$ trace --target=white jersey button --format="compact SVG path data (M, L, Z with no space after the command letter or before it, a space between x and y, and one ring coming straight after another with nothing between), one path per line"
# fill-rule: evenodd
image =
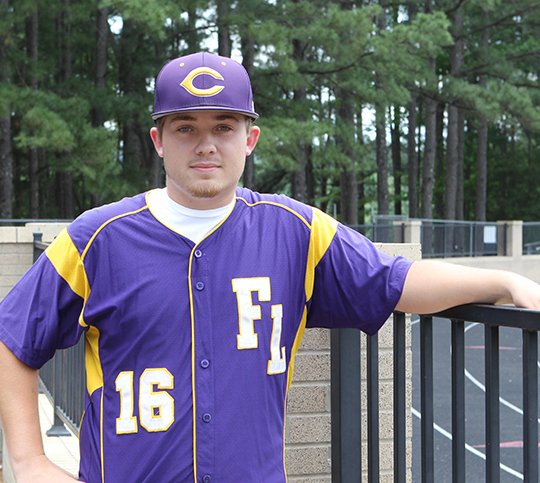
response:
M204 282L198 281L200 282L197 282L195 286L198 291L200 291L204 290L205 286Z

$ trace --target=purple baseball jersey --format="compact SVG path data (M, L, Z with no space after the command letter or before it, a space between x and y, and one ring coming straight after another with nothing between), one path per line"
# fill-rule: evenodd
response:
M81 454L80 479L89 482L165 482L277 483L286 481L284 454L285 409L296 355L305 327L354 327L373 335L396 307L410 262L381 254L367 239L318 210L280 195L262 195L239 187L234 210L197 245L158 222L150 210L143 194L86 212L61 233L0 305L0 338L24 363L39 369L57 349L74 345L83 333L86 344L87 395L80 435Z

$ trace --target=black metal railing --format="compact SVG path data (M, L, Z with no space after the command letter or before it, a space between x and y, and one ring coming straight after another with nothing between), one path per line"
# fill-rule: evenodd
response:
M80 340L78 344L71 348L57 351L53 358L44 365L39 371L40 389L49 399L54 410L54 419L53 424L47 432L47 436L62 436L72 434L66 429L66 425L72 433L78 435L80 421L82 417L84 405L85 375L84 358L84 340ZM49 244L42 242L42 233L34 233L34 262L46 249Z
M332 479L333 483L362 483L362 410L361 383L360 331L353 329L332 330L331 339L331 367ZM407 461L406 457L407 439L407 412L408 402L406 396L407 375L406 370L406 334L405 313L395 313L393 327L393 465L394 481L399 482L407 481ZM366 365L367 377L367 482L374 483L380 481L379 386L379 345L378 334L367 337L367 361Z
M419 317L420 332L418 345L420 372L419 382L421 427L419 441L413 445L419 453L419 461L413 474L413 481L430 482L440 481L441 472L436 471L434 458L436 454L434 431L436 426L434 418L435 406L441 395L434 395L434 376L441 377L440 373L434 371L433 326L445 319L451 323L451 365L449 385L443 386L450 397L451 433L450 466L444 476L444 481L462 482L470 481L500 482L500 470L508 468L500 462L500 406L499 331L501 327L518 329L522 336L522 364L521 369L523 410L522 415L523 432L522 474L514 470L513 475L529 483L538 482L538 415L538 332L540 328L540 312L525 310L503 306L468 305L454 308L437 314ZM337 401L332 407L332 479L334 483L362 483L362 460L360 394L360 345L357 337L349 330L335 331L332 337L332 402ZM466 403L465 392L465 322L479 323L484 327L485 377L485 407L484 414L485 436L485 468L474 476L466 475L465 452L469 446L465 441ZM406 356L405 351L406 327L404 314L395 313L393 319L393 469L395 482L409 481L410 475L407 466L407 413L409 402L406 398ZM378 482L380 477L379 434L379 413L378 336L367 337L367 442L365 446L367 453L367 482ZM440 361L436 367L441 370ZM521 374L513 374L514 379Z

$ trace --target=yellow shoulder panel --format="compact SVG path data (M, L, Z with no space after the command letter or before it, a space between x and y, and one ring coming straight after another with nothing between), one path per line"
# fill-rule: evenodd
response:
M57 272L68 284L74 292L86 301L89 295L90 289L86 272L78 251L70 237L67 229L63 229L53 242L47 248L45 253L55 268Z
M306 301L310 301L313 291L315 269L329 247L336 233L338 222L330 216L313 207L313 216L311 226L311 230L306 271L305 283Z

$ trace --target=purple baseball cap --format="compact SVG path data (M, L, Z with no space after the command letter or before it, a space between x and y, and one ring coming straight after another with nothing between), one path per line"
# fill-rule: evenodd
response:
M254 109L253 96L249 77L247 72L241 64L232 59L205 52L199 52L174 59L163 66L156 79L153 117L154 120L172 113L196 110L220 110L238 112L254 119L259 116Z

